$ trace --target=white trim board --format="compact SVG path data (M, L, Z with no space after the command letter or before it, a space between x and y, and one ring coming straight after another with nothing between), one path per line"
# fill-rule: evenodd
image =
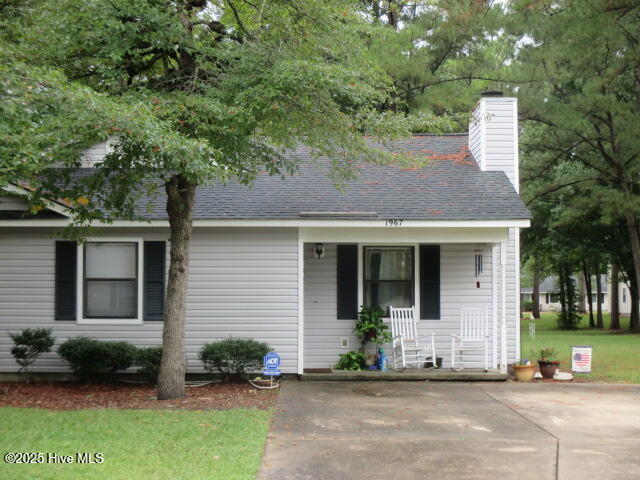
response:
M43 203L47 209L68 217L72 217L73 213L71 209L60 204L56 202L47 199L43 199ZM10 193L22 198L28 198L29 194L29 191L23 187L18 186L13 184L6 184L0 188L8 193ZM57 220L59 221L68 223L68 220Z
M385 229L373 228L366 228L310 227L308 228L300 228L300 234L305 242L348 243L387 244L408 244L431 243L435 244L452 243L500 243L509 239L509 229L504 227L479 228L429 228L425 227L415 228L390 227Z

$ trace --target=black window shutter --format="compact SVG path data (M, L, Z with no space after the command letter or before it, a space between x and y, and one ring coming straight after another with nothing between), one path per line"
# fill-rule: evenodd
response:
M165 245L165 241L144 241L144 276L143 289L144 321L163 321L165 286L165 266L166 260Z
M55 320L76 320L76 313L77 251L77 246L75 242L67 241L55 241Z
M342 245L337 245L337 319L343 319L352 320L357 318L358 303L357 285L358 287L358 252L357 245L344 244Z
M420 245L420 301L421 319L440 319L440 246L436 245Z

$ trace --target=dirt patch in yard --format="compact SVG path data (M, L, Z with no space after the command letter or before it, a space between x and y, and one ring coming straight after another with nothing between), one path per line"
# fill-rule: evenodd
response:
M246 383L216 383L194 387L187 387L187 397L181 399L160 401L156 400L156 388L150 385L117 383L109 384L87 384L67 382L46 383L42 382L0 382L0 406L27 407L57 410L69 410L99 408L144 409L158 409L221 410L235 408L254 408L265 409L273 407L277 399L277 390L257 390Z

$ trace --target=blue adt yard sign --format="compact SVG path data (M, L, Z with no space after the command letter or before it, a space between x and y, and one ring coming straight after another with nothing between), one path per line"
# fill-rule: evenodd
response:
M269 352L263 359L264 366L263 375L272 376L278 376L282 373L278 368L280 364L280 359L279 355L273 352Z

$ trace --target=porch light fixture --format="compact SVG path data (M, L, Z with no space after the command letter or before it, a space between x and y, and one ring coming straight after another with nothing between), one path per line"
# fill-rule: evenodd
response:
M314 247L314 256L319 259L324 257L325 253L324 244L322 243L316 243Z

